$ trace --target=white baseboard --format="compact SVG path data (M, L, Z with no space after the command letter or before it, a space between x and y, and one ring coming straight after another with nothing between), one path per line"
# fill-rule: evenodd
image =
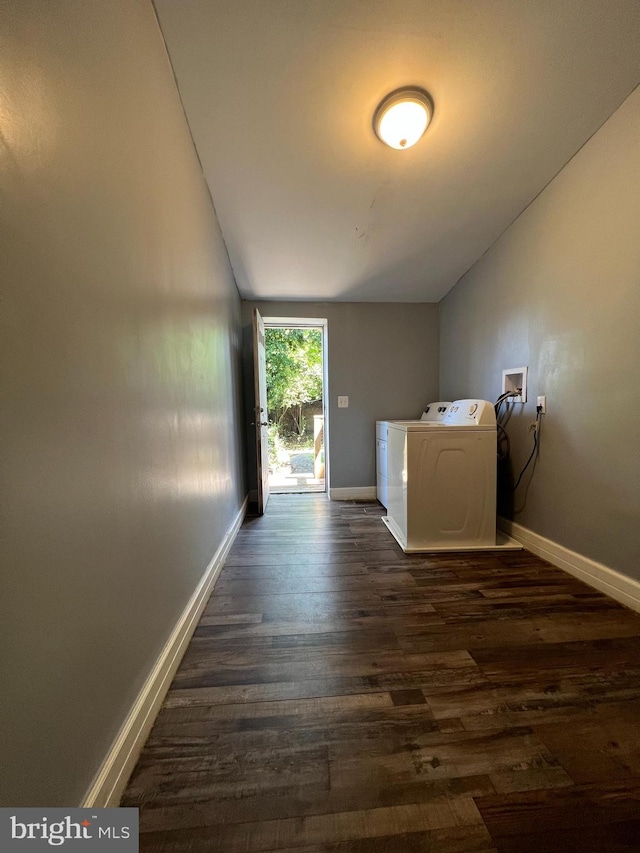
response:
M245 500L223 540L207 567L197 587L175 626L101 766L81 805L83 807L117 807L127 783L149 734L176 671L184 654L214 585L246 513L248 499Z
M329 498L332 500L375 500L377 497L377 490L376 486L371 486L367 487L329 488Z
M500 517L498 526L530 551L588 584L634 610L640 612L640 582L544 537L515 522Z

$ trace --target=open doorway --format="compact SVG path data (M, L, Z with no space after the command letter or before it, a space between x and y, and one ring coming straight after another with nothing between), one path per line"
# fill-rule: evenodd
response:
M269 493L285 493L323 492L327 490L328 462L326 450L328 427L326 420L326 320L312 319L264 318L265 338L269 463Z

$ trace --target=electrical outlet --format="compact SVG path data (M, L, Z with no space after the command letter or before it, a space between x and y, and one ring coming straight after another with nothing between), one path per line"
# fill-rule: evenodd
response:
M546 395L542 395L537 397L537 407L540 413L545 415L546 411Z
M347 396L338 396L338 408L348 408L349 404L349 397Z

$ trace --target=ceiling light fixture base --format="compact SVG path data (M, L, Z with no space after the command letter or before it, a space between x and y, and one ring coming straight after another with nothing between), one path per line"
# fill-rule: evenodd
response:
M377 137L387 145L397 150L404 150L413 146L422 136L432 120L434 108L432 99L426 91L418 87L411 86L398 89L388 94L377 107L373 119L373 128Z

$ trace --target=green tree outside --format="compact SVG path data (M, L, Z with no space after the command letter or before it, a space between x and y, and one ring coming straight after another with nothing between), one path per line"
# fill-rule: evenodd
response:
M285 416L289 413L299 436L304 435L305 427L303 412L304 404L322 399L322 335L320 329L266 328L265 335L267 393L267 403L269 419L280 433Z

